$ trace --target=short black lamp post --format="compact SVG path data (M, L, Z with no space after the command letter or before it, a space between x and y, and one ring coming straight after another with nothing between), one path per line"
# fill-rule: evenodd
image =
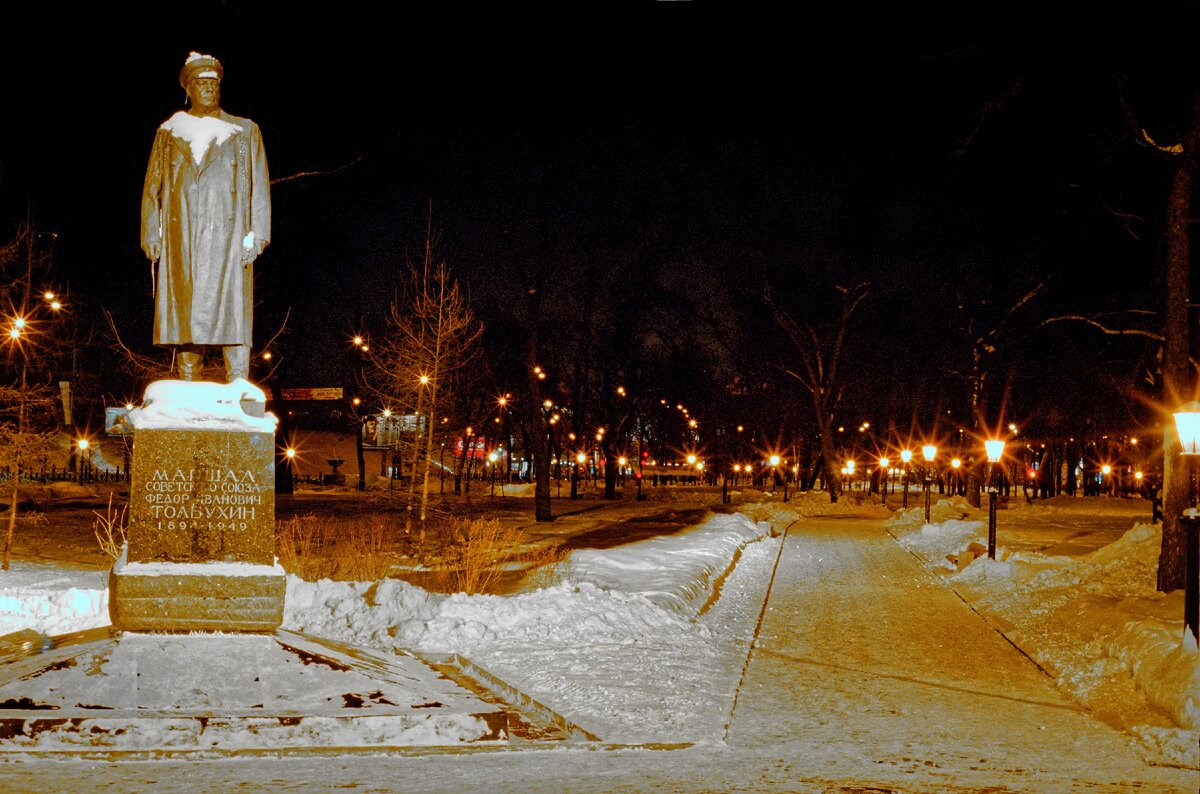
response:
M1194 479L1196 463L1200 458L1200 403L1192 402L1183 406L1174 414L1182 451L1182 456L1188 472L1188 508L1179 519L1185 534L1185 552L1186 556L1184 616L1185 632L1191 631L1194 644L1200 637L1200 538L1200 513L1197 509L1197 495Z
M930 523L931 517L931 486L932 480L933 464L937 454L937 449L936 445L927 444L923 446L922 451L923 456L926 462L923 481L925 514L925 524Z
M79 485L83 485L85 480L85 469L89 444L89 440L85 438L78 438L77 443L78 454L77 457L77 472Z
M987 477L987 484L989 495L988 553L988 559L995 559L996 539L997 488L993 475L993 465L1000 462L1005 445L1003 440L991 439L984 442L988 464Z

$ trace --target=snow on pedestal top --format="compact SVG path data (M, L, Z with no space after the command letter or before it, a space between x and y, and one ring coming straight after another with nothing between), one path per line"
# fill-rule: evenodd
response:
M135 429L199 429L241 432L274 432L278 420L271 412L260 418L247 415L241 407L242 399L265 403L265 393L247 380L239 378L228 384L171 380L162 380L151 383L146 389L142 407L130 410L129 418Z

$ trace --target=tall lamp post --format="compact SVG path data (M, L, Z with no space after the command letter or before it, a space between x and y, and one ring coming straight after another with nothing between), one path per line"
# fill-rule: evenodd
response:
M931 475L934 460L938 451L936 445L923 445L922 452L923 456L926 462L923 481L925 514L925 524L930 523L931 515L931 484L932 480Z
M908 496L909 464L911 463L913 452L909 449L904 449L901 453L902 464L903 462L901 482L902 481L903 496L902 507L907 509L908 505Z
M773 454L769 456L768 462L772 469L772 490L774 490L775 480L778 476L778 468L781 461L780 455Z
M889 466L890 462L887 456L881 456L878 461L879 467L879 475L881 499L885 507L888 492Z
M990 439L984 442L988 462L987 477L987 484L989 496L988 556L989 559L995 559L996 532L997 491L993 478L993 465L1001 460L1005 444L1004 440Z
M1185 593L1184 610L1185 632L1191 631L1194 645L1200 638L1200 560L1197 555L1200 550L1200 511L1196 510L1197 500L1194 478L1196 462L1200 457L1200 403L1190 402L1179 409L1174 415L1182 450L1181 454L1188 471L1188 508L1179 519L1184 529L1186 562L1185 573Z

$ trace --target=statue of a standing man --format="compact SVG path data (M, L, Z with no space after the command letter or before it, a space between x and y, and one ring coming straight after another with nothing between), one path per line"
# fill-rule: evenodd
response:
M199 380L206 347L222 347L228 381L248 377L252 334L253 262L269 243L271 216L268 170L260 130L253 121L225 113L218 104L223 67L215 57L191 52L179 75L191 106L170 116L157 130L144 183L141 212L141 246L153 264L155 298L154 345L173 347L180 379Z

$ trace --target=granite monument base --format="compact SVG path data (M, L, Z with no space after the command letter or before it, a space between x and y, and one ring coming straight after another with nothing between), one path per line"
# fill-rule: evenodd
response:
M217 631L234 632L272 632L282 624L286 575L275 559L274 484L274 433L245 429L139 428L135 426L126 551L110 573L109 610L113 625L122 630L149 632Z

